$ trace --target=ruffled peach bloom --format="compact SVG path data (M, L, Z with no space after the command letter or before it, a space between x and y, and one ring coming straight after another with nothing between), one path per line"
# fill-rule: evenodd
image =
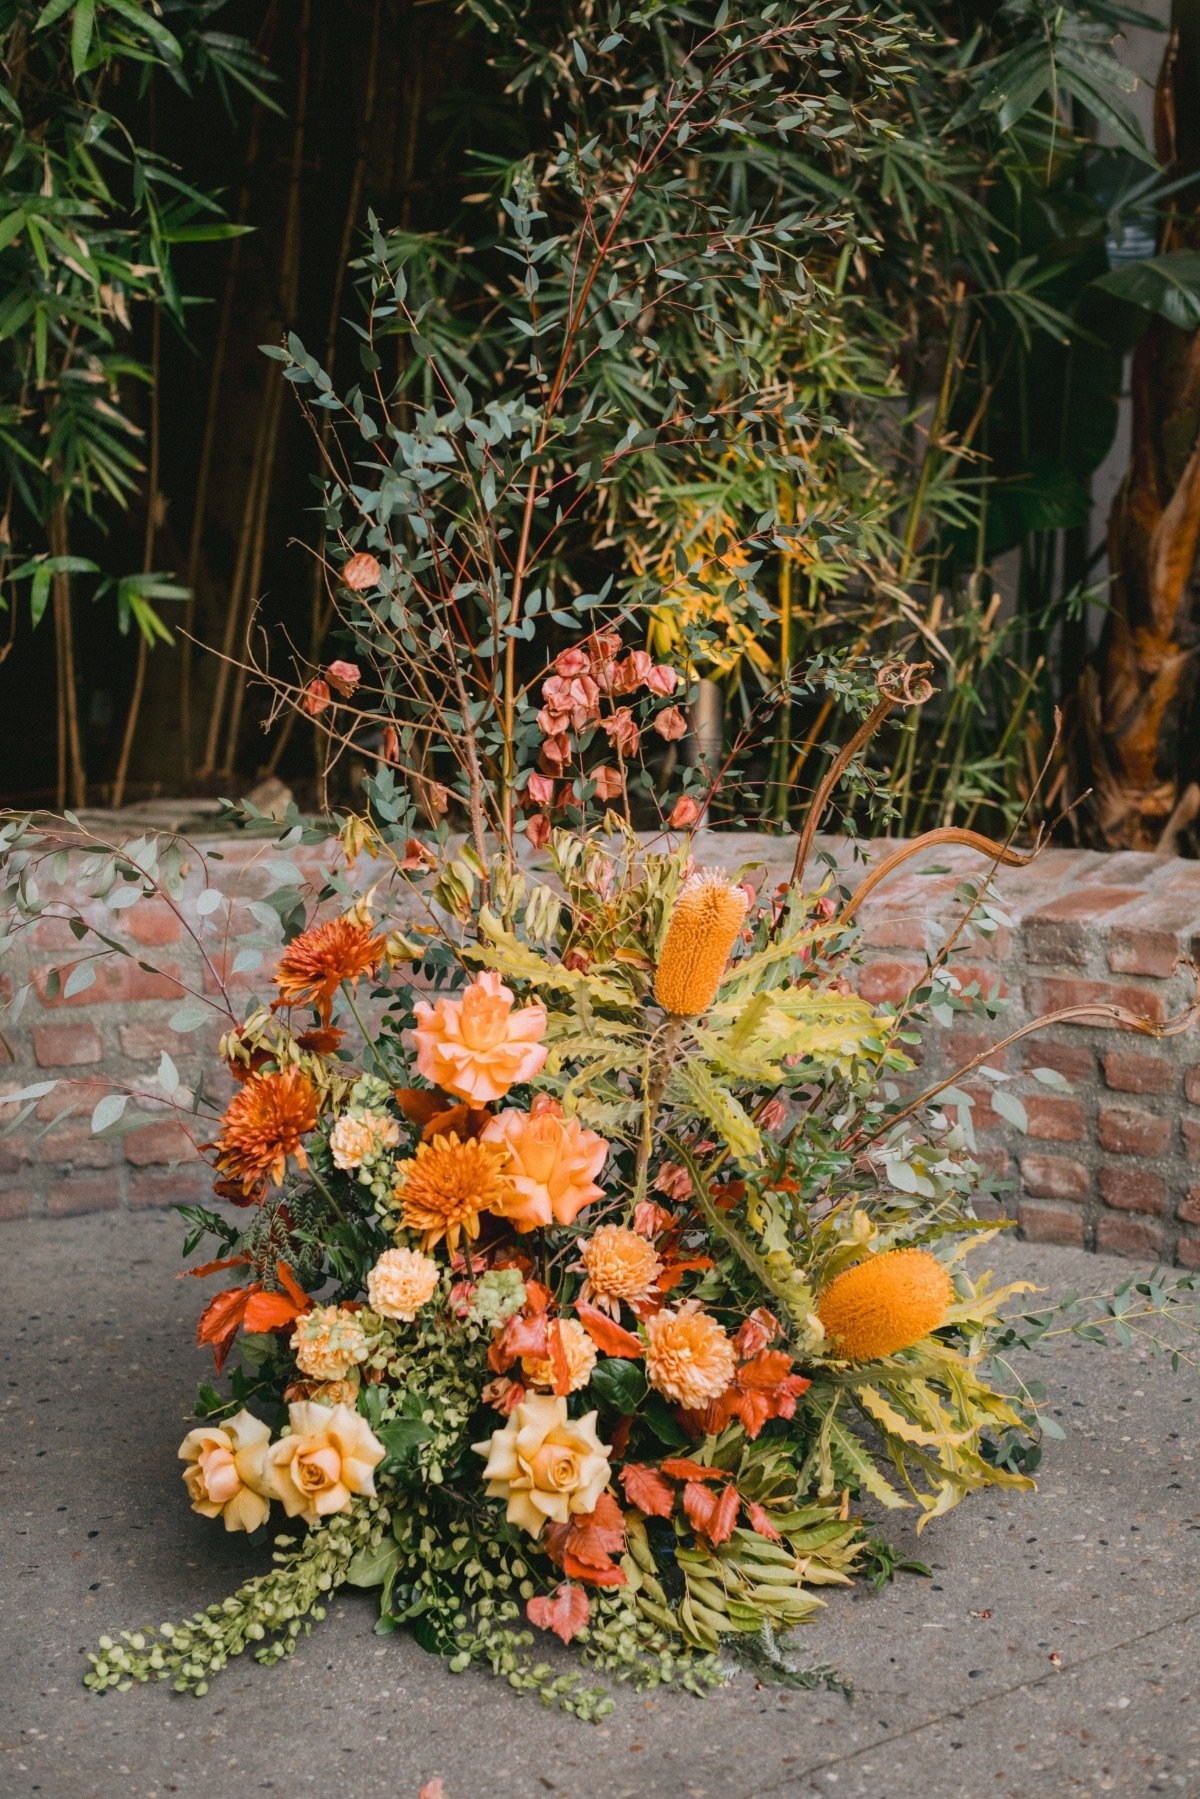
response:
M568 1418L565 1397L533 1394L516 1406L506 1426L494 1432L488 1442L473 1445L475 1452L487 1458L484 1474L489 1497L507 1500L507 1519L538 1538L547 1520L566 1524L571 1516L592 1512L608 1482L611 1447L598 1441L595 1410L575 1421Z
M298 1319L290 1340L300 1371L311 1379L327 1382L341 1381L368 1353L367 1339L355 1313L335 1305L317 1305Z
M179 1449L179 1458L188 1464L182 1473L194 1511L208 1518L223 1517L226 1532L253 1531L267 1520L271 1487L266 1462L270 1433L267 1426L244 1409L220 1426L202 1426L187 1433Z
M289 1407L290 1433L271 1446L267 1456L274 1495L280 1499L289 1517L301 1516L312 1526L325 1517L348 1510L355 1495L375 1496L374 1471L387 1452L361 1416L342 1403L331 1408L313 1401L297 1401Z
M580 1246L581 1261L587 1277L583 1293L584 1298L592 1298L616 1315L620 1301L637 1302L650 1298L655 1280L662 1270L662 1263L652 1243L635 1231L622 1226L611 1224L602 1226Z
M570 1392L575 1392L587 1385L597 1361L597 1350L586 1330L575 1319L561 1319L558 1324L567 1370ZM527 1381L531 1386L552 1389L556 1383L553 1357L522 1356L521 1365Z
M606 1160L609 1146L605 1139L581 1126L577 1119L564 1117L559 1102L543 1094L528 1114L512 1109L500 1113L485 1127L483 1141L505 1146L510 1157L506 1169L511 1181L511 1195L492 1209L524 1231L556 1222L562 1226L572 1223L580 1211L603 1193L596 1179Z
M330 1134L329 1145L333 1161L340 1170L350 1172L360 1167L362 1162L381 1149L391 1149L399 1146L400 1134L398 1125L394 1119L374 1113L367 1113L360 1116L344 1114L337 1120Z
M397 1248L385 1252L367 1275L367 1290L370 1307L378 1316L401 1322L412 1322L419 1310L428 1303L436 1290L440 1276L439 1265L430 1257L408 1248Z
M675 1311L666 1309L646 1319L646 1371L651 1384L660 1392L690 1410L698 1410L717 1398L731 1385L737 1363L732 1342L718 1322L689 1303Z
M463 1099L481 1105L503 1098L513 1085L531 1080L544 1067L547 1051L540 1041L547 1028L547 1013L537 1001L514 1009L514 996L494 971L486 971L470 984L459 998L440 997L434 1005L419 1000L414 1008L418 1023L414 1031L418 1070L428 1081Z

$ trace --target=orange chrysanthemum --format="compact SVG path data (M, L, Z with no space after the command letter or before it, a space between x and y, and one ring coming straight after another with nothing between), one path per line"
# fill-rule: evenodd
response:
M609 1224L601 1227L580 1245L581 1261L587 1277L583 1291L584 1299L591 1298L614 1316L619 1315L619 1301L640 1302L650 1298L656 1279L662 1271L662 1263L652 1243L638 1233L623 1226Z
M278 963L274 979L280 991L280 1005L315 1004L323 1023L328 1026L336 993L342 981L353 981L375 972L385 952L385 938L372 935L370 925L352 913L310 927L290 943Z
M736 1371L736 1356L730 1339L719 1323L689 1302L676 1311L664 1310L646 1320L646 1369L652 1387L690 1410L699 1410L720 1396L730 1384Z
M662 947L654 987L655 997L666 1013L691 1019L703 1015L714 999L732 949L745 920L749 900L744 889L731 884L723 871L705 870L689 878L681 890L673 910Z
M306 1074L299 1068L289 1067L280 1071L254 1074L243 1083L227 1109L217 1147L217 1167L249 1194L269 1177L277 1184L282 1183L288 1158L293 1156L302 1168L307 1164L302 1140L318 1123L318 1093Z
M454 1254L463 1231L469 1240L478 1237L480 1213L500 1208L512 1196L512 1181L505 1172L506 1149L477 1139L461 1142L453 1132L419 1145L414 1157L400 1164L394 1193L402 1205L402 1222L406 1228L421 1234L423 1248L428 1251L444 1238L449 1252Z

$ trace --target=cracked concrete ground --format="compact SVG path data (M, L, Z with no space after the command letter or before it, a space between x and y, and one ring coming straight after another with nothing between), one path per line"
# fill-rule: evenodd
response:
M1028 1794L1200 1794L1200 1393L1195 1373L1124 1351L1072 1344L1036 1358L1067 1441L1049 1444L1037 1496L978 1495L927 1531L917 1552L933 1566L933 1580L903 1577L883 1592L834 1593L820 1623L801 1634L801 1652L853 1676L856 1699L758 1686L746 1673L703 1702L675 1694L620 1694L616 1712L597 1728L546 1711L481 1675L452 1676L405 1637L375 1638L369 1596L339 1598L325 1623L278 1669L235 1664L199 1702L158 1687L92 1697L80 1687L84 1651L103 1630L177 1617L231 1589L262 1557L189 1512L174 1455L204 1356L191 1346L197 1291L174 1279L181 1228L173 1216L116 1215L5 1226L0 1232L7 1416L3 1441L3 1603L0 1607L0 1792L63 1799L324 1792L409 1797L440 1774L448 1799L502 1799L823 1795L831 1799L1021 1799ZM995 1258L1006 1278L1025 1274L1055 1293L1115 1285L1129 1264L1013 1242Z

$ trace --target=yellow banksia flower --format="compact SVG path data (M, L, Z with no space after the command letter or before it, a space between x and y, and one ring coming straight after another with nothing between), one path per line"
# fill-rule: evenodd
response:
M850 1361L870 1361L885 1357L918 1342L941 1324L954 1298L951 1278L947 1268L925 1249L906 1248L877 1255L840 1273L819 1297L816 1309L834 1354Z
M681 1018L700 1017L712 1003L748 909L748 896L742 888L732 885L721 870L703 870L686 880L671 914L655 977L654 996L665 1011Z

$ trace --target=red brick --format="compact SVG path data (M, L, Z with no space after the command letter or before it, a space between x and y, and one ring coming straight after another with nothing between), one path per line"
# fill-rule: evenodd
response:
M48 980L56 965L47 963L33 970L32 979L43 1004L48 1008L77 1007L108 1003L125 1003L148 1000L177 1000L182 994L177 964L165 964L156 972L148 972L130 957L112 955L96 963L96 978L90 987L65 999L60 991L54 999L47 998Z
M1185 1117L1180 1119L1180 1127L1183 1144L1184 1152L1189 1161L1200 1161L1200 1121Z
M1023 1065L1028 1070L1040 1067L1052 1068L1069 1081L1087 1082L1093 1078L1096 1070L1096 1055L1092 1048L1082 1043L1066 1043L1053 1039L1035 1037L1026 1040L1023 1046Z
M93 1025L85 1023L73 1026L68 1024L45 1023L34 1025L32 1031L35 1059L41 1068L77 1066L101 1062L103 1054L103 1045L99 1033Z
M1097 1232L1097 1249L1103 1252L1161 1260L1164 1250L1165 1239L1162 1226L1149 1220L1130 1216L1104 1215L1099 1222Z
M20 1189L0 1190L0 1221L16 1221L30 1217L30 1201L28 1191Z
M121 1202L116 1177L104 1180L89 1180L69 1179L52 1184L47 1194L47 1214L52 1217L58 1217L115 1210Z
M1083 1201L1090 1193L1091 1177L1085 1165L1074 1159L1050 1154L1030 1153L1020 1159L1020 1171L1024 1187L1029 1194L1052 1199Z
M78 1168L106 1168L118 1160L118 1144L108 1137L92 1135L87 1117L69 1119L66 1125L50 1132L32 1145L33 1158L38 1164L61 1167L66 1173Z
M1109 1088L1120 1091L1139 1093L1163 1093L1173 1089L1177 1076L1172 1065L1164 1056L1113 1049L1103 1056L1104 1076Z
M1018 1206L1017 1217L1023 1234L1032 1241L1081 1246L1084 1241L1084 1222L1082 1210L1068 1206L1022 1200Z
M1165 1214L1169 1209L1169 1191L1167 1183L1161 1176L1150 1171L1126 1165L1109 1164L1101 1167L1098 1174L1098 1183L1102 1197L1108 1206L1124 1211Z
M1156 1022L1162 1022L1168 1015L1166 997L1160 992L1142 987L1122 984L1062 977L1037 977L1026 983L1025 995L1027 1008L1033 1016L1074 1006L1098 1004L1115 1005ZM1104 1017L1097 1017L1068 1021L1073 1028L1114 1028Z
M183 1204L194 1204L209 1192L211 1178L197 1165L188 1171L181 1170L169 1172L158 1169L146 1169L133 1175L129 1183L127 1203L130 1210L157 1209Z
M927 972L925 965L883 959L867 964L861 972L858 983L860 996L871 1005L902 1002L913 988L923 982Z
M195 1160L198 1153L193 1142L182 1126L172 1121L161 1121L128 1132L124 1139L125 1159L135 1166L163 1165L174 1161Z
M1200 1269L1200 1236L1185 1235L1180 1237L1177 1246L1177 1260L1183 1266L1190 1269Z
M1156 885L1112 923L1109 944L1108 963L1113 972L1167 978L1173 974L1176 961L1188 953L1200 928L1200 895L1185 888L1161 887Z
M63 1077L53 1090L39 1100L35 1109L35 1117L42 1122L48 1122L68 1112L87 1119L100 1098L113 1091L112 1083L100 1076L77 1077Z
M1200 1065L1187 1070L1184 1083L1186 1097L1190 1103L1200 1105Z
M181 937L183 928L179 918L166 901L159 899L138 901L125 915L124 926L126 933L140 945L153 947L175 942Z
M1079 1142L1086 1136L1087 1118L1083 1104L1076 1098L1042 1092L1024 1094L1023 1099L1028 1119L1028 1135L1034 1139L1067 1142Z
M1178 1206L1178 1217L1180 1221L1185 1223L1200 1224L1200 1187L1190 1187Z
M1066 893L1026 914L1024 922L1023 949L1026 960L1033 963L1065 963L1083 967L1089 960L1096 942L1096 928L1106 914L1140 898L1139 889L1079 884Z
M985 1056L990 1066L1002 1068L1011 1055L1011 1048L994 1057L991 1052L996 1039L994 1032L958 1028L938 1033L931 1046L936 1048L939 1060L949 1068L962 1067L979 1056Z
M1164 1155L1170 1139L1170 1120L1134 1107L1102 1106L1098 1114L1098 1135L1101 1146L1112 1153L1148 1157Z

